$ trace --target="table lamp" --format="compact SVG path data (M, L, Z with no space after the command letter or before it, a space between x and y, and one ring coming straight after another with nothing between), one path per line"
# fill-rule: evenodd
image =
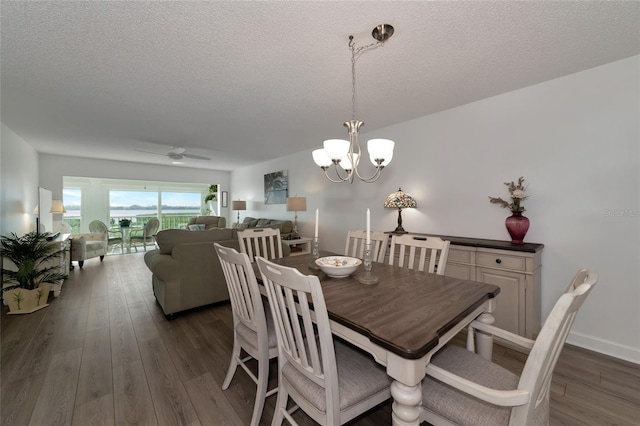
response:
M408 233L402 226L402 221L401 212L403 208L415 208L417 204L414 198L410 195L406 193L399 188L399 190L390 194L387 198L384 203L384 207L389 208L398 208L398 217L397 226L393 233L398 234L403 234Z
M232 209L237 211L237 219L238 225L240 222L240 211L242 211L246 210L246 201L236 200L232 202Z
M50 213L55 214L63 214L67 212L61 200L52 200L52 205L50 211Z
M295 196L293 197L288 197L286 203L287 207L287 211L294 211L294 224L292 236L292 239L296 239L300 238L297 228L297 216L298 218L297 211L307 211L306 202L306 197L301 197Z

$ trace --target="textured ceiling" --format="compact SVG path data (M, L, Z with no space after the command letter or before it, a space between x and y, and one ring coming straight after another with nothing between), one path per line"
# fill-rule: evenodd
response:
M170 158L138 151L166 153L174 146L187 148L187 153L212 157L211 161L187 159L184 166L228 170L318 146L327 138L347 138L342 122L351 118L351 68L348 36L353 33L357 46L372 43L371 28L380 23L393 24L396 33L385 45L365 52L357 61L357 117L366 123L365 132L576 72L640 53L640 3L636 1L613 1L465 2L461 1L359 2L328 1L267 2L109 2L105 1L51 2L1 2L1 121L33 145L38 152L170 165Z

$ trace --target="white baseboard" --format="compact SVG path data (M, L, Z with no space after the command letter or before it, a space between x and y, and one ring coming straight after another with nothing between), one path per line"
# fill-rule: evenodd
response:
M567 336L567 343L617 358L634 363L640 364L640 348L636 348L605 340L579 333L572 333Z

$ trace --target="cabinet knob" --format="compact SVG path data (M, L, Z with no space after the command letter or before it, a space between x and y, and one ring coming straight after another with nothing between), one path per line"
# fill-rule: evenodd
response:
M498 264L501 264L502 262L503 261L499 258L498 258L494 261Z

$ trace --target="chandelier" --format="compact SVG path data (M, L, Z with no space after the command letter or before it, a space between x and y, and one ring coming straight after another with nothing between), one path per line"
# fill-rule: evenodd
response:
M367 183L375 182L379 177L383 168L389 164L393 156L394 142L387 139L372 139L368 141L367 147L371 163L376 167L374 173L368 177L363 177L358 169L362 155L362 150L358 140L359 130L365 124L361 121L356 119L355 72L356 56L363 51L383 44L394 33L394 28L387 24L380 24L373 29L372 35L376 42L357 48L353 40L353 35L349 36L349 47L351 51L352 85L352 119L343 123L348 130L349 141L340 139L324 140L323 148L314 150L312 154L314 162L323 170L327 179L335 183L347 182L352 183L355 176ZM334 179L329 174L329 169L333 167L334 171Z

